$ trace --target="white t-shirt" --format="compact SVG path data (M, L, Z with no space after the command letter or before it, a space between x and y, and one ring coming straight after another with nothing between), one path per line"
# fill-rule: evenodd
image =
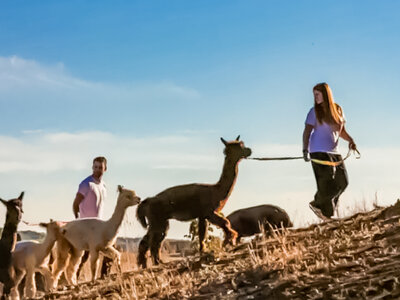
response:
M78 193L83 194L84 198L79 206L80 218L97 217L101 218L102 214L102 208L103 202L106 197L106 186L104 181L98 181L91 175L81 182L79 186Z
M322 124L318 122L316 116L314 106L309 112L306 119L305 123L314 127L311 133L309 143L309 147L308 151L311 153L315 152L338 153L337 147L339 142L340 132L341 126L332 126L324 122ZM344 120L344 113L343 118Z

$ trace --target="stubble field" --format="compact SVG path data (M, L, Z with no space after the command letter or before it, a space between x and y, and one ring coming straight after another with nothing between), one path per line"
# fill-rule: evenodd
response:
M72 287L65 286L54 292L44 295L42 299L271 299L400 299L400 201L388 208L377 208L369 212L357 214L351 217L312 225L306 228L289 230L269 238L259 238L218 253L210 252L200 257L198 255L172 260L164 264L143 270L137 268L135 254L123 253L122 275L115 273L105 279L97 280L93 282L81 282L78 286Z

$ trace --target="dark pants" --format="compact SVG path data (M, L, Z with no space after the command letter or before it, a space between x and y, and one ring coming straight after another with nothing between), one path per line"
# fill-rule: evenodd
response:
M333 215L335 207L336 207L340 196L346 188L348 184L348 178L346 169L344 163L342 163L335 167L319 164L312 161L312 165L317 184L317 191L314 197L314 205L321 210L324 216L329 217ZM342 159L341 155L321 152L315 152L310 154L310 158L321 160L334 162L341 161Z

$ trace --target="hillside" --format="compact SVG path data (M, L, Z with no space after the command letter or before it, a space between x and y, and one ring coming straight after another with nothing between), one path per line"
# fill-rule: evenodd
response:
M106 298L113 299L252 299L393 299L400 298L400 201L388 208L377 208L370 212L357 214L348 218L312 225L307 228L292 230L275 237L237 246L229 251L213 255L206 255L200 260L196 256L170 262L163 265L145 270L137 270L119 275L115 274L105 280L99 280L94 283L83 283L76 287L68 288L46 295L45 299L69 299L78 297L82 299Z
M193 252L190 248L190 244L191 244L189 240L177 239L166 239L163 244L163 251L178 255L181 255L187 252ZM129 252L137 252L138 246L140 242L141 238L118 237L116 243L117 247L120 251ZM30 230L23 231L17 231L22 241L29 240L41 242L45 238L46 234L42 232L38 232ZM2 232L2 228L0 228L0 237Z

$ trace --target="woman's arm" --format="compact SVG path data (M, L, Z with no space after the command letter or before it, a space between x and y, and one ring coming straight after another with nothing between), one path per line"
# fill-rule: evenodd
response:
M315 127L309 124L306 124L303 133L303 156L305 161L309 161L308 154L309 141L311 133L314 128Z
M349 142L349 148L353 150L356 150L356 145L353 139L346 130L345 126L343 124L343 127L340 133L340 137L341 137L345 140Z

